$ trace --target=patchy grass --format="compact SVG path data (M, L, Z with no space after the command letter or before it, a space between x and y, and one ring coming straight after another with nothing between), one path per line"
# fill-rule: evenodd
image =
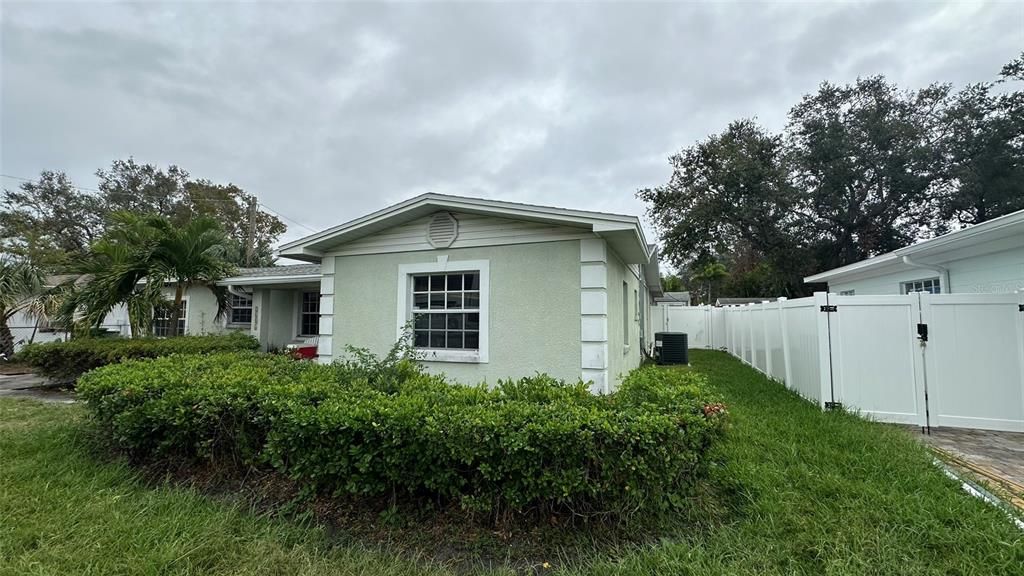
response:
M560 545L566 553L551 555L552 569L516 558L517 550L509 547L505 563L528 573L625 574L1019 574L1024 563L1024 536L997 510L964 494L932 466L928 451L903 432L843 414L823 413L723 353L692 351L693 369L705 372L729 404L733 428L713 455L716 461L710 480L713 495L699 504L705 518L687 519L656 543L638 547L608 546L586 534L566 534ZM138 472L122 464L98 458L90 451L82 407L0 399L0 574L508 574L513 569L485 569L478 562L444 556L400 540L363 542L291 517L256 512L241 499L213 498L175 484L145 482Z
M648 551L636 552L617 562L592 565L578 573L679 574L1021 574L1024 563L1024 536L1000 511L966 495L932 465L929 451L901 430L867 421L847 413L825 413L722 352L692 351L692 369L704 372L729 404L733 426L719 452L722 465L715 474L718 491L730 509L724 524Z

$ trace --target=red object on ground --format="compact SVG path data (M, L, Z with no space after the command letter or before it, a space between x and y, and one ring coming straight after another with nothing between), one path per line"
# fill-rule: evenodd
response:
M314 345L312 346L307 346L297 347L292 350L295 357L299 359L314 359L317 355L318 347Z

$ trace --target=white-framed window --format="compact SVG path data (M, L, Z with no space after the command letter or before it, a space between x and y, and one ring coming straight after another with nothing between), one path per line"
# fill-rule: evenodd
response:
M230 305L229 324L250 325L252 324L253 305L251 297L234 294L230 294Z
M438 262L400 265L398 291L398 336L402 337L407 324L411 324L414 347L426 361L486 363L488 358L489 261L448 261L442 257Z
M298 336L315 336L319 334L320 304L320 293L317 291L302 291L299 303L298 332Z
M628 283L624 281L622 283L622 314L623 336L623 345L624 351L628 351L630 342L629 338L630 328L629 293Z
M915 292L926 292L934 294L939 294L941 291L940 279L936 277L935 278L931 278L906 282L902 283L902 294L909 294Z
M154 307L154 319L152 328L154 336L162 337L166 337L170 336L170 320L173 304L173 302L166 305ZM178 320L178 335L185 335L187 326L187 300L182 299L180 307L180 312Z

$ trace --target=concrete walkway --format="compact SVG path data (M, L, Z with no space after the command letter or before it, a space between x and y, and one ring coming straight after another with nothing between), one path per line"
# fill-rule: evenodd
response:
M1024 485L1024 433L1005 432L970 429L946 428L933 428L930 435L915 433L926 444L941 451L953 459L953 463L969 470L977 475L1000 483L1003 487L1016 496L1019 502L1024 502Z
M0 375L0 398L11 397L30 398L49 402L70 403L75 401L72 393L63 389L41 376L29 373L30 374Z

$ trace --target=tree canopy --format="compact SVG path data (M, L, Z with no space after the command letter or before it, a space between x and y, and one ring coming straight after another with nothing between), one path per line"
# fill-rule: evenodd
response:
M673 175L665 184L636 193L648 205L648 215L661 236L664 254L690 287L711 292L706 273L710 264L723 264L726 274L716 276L718 295L734 296L801 295L810 292L802 277L899 248L916 241L1024 208L1024 54L1004 67L997 79L954 91L949 84L934 84L918 90L904 90L880 76L861 78L849 85L821 84L816 92L805 96L789 112L787 125L781 133L772 133L752 119L742 119L669 157Z
M112 215L121 212L162 217L175 226L183 226L195 218L211 218L225 233L225 258L236 265L268 266L273 264L273 245L287 227L278 217L256 209L252 255L247 259L252 196L233 184L216 184L208 180L192 178L187 171L173 165L163 169L151 164L141 164L131 159L114 161L110 167L95 172L99 180L98 191L76 188L63 172L44 171L36 181L22 183L17 189L4 191L0 205L0 250L31 259L36 265L51 271L66 271L86 256L89 246L101 237L112 225Z

